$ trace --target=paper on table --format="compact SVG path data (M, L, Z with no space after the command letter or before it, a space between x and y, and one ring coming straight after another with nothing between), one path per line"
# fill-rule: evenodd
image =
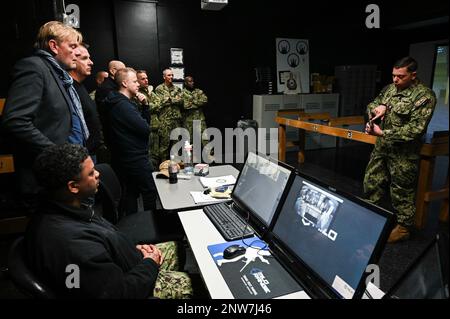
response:
M225 175L227 176L209 177L200 177L200 183L201 183L203 187L210 187L208 188L214 187L218 187L224 185L235 184L236 182L236 178L232 175Z
M202 191L191 191L190 193L193 199L196 204L211 203L213 203L225 201L228 199L220 199L214 198L209 195L205 195Z
M192 173L191 175L187 174L179 173L177 175L178 179L189 180L192 178Z

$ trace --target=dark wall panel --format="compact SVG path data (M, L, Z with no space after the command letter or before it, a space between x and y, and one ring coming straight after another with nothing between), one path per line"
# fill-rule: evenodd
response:
M116 31L116 37L118 54L118 58L128 66L138 69L144 69L148 71L150 75L154 74L159 68L158 43L156 5L155 3L124 1L114 1L114 12Z
M10 75L13 66L17 60L29 55L33 52L33 46L38 29L45 22L53 19L53 13L52 0L34 0L32 1L18 1L4 2L0 4L0 35L2 42L0 53L0 68L2 71L2 75L0 78L0 97L5 97L11 80Z
M249 51L243 48L246 41L243 36L246 32L240 27L240 23L237 17L233 20L223 11L216 12L212 11L203 11L199 9L199 4L190 2L174 4L158 4L158 28L159 36L161 69L170 65L170 48L175 47L183 48L185 75L191 75L195 78L196 86L204 90L210 99L205 112L208 126L212 126L220 128L229 127L234 127L243 109L246 98L242 97L249 94L247 84L247 65ZM162 82L161 73L159 73L157 82Z
M184 62L185 72L194 76L197 86L205 90L211 101L205 111L209 124L220 128L234 126L241 116L251 117L252 104L251 99L255 78L254 67L269 66L275 78L275 37L307 38L310 42L310 71L333 75L335 65L350 64L376 64L381 72L383 85L389 82L392 63L399 57L407 54L410 43L448 38L448 23L418 29L396 30L392 28L399 24L406 24L448 14L448 1L430 0L418 10L415 6L404 6L402 1L378 1L381 11L381 30L365 29L365 3L352 4L344 7L340 1L305 2L292 0L262 1L254 0L232 1L221 11L201 11L199 0L120 1L96 0L74 0L70 2L79 4L81 12L81 29L87 42L91 45L90 51L94 64L94 72L105 69L109 60L116 58L135 68L148 69L151 85L158 85L162 80L161 70L170 64L170 47L184 48ZM1 67L8 72L17 59L29 53L38 27L44 22L52 18L52 0L41 0L27 1L17 0L6 10L1 9L2 54ZM3 76L0 80L0 95L5 95L8 82ZM85 82L89 88L94 81L88 78Z
M80 30L84 37L84 41L90 45L89 51L91 56L91 59L94 63L92 74L95 75L98 71L107 70L107 65L110 60L117 58L117 53L115 47L115 41L114 37L115 33L113 7L112 2L107 0L98 0L94 1L88 0L80 0L76 1L71 1L71 3L75 3L79 5L80 9ZM85 80L85 85L89 90L93 89L95 85L94 76L91 76Z

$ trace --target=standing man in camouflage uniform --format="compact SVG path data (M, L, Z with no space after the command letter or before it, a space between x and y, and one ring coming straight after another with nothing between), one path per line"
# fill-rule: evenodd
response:
M202 109L208 101L207 97L201 89L194 88L194 80L192 76L185 76L185 85L183 90L184 110L184 128L188 129L190 134L191 142L193 141L193 121L197 120L201 121L201 133L206 129L205 117ZM203 147L206 143L206 141L202 140Z
M173 84L173 72L170 68L163 71L163 76L164 82L156 87L155 92L159 100L159 118L160 122L159 135L159 148L159 156L161 160L169 159L170 143L170 132L174 129L181 126L181 120L182 118L181 111L183 104L182 90Z
M416 78L417 63L412 57L405 57L396 62L393 68L393 83L384 88L378 97L368 105L369 121L366 125L366 133L377 136L377 140L365 173L364 182L364 190L370 202L379 204L385 193L385 189L389 183L392 205L396 213L397 223L387 241L391 243L408 239L410 235L410 228L413 224L415 212L415 197L421 139L425 132L432 116L436 102L435 94Z
M137 70L136 72L139 85L140 85L140 87L139 91L145 94L148 98L150 95L153 91L153 86L149 84L148 76L146 71L144 70Z
M159 157L159 133L158 131L160 126L159 115L159 99L157 95L153 92L153 86L149 85L148 76L146 70L139 70L136 72L139 85L139 92L144 94L148 105L150 109L150 117L151 121L150 128L151 129L149 139L149 157L152 162L153 167L158 167L161 161Z

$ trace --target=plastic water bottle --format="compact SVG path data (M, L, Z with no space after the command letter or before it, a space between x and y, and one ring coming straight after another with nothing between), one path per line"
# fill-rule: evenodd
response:
M170 155L170 160L168 169L169 173L169 182L170 184L174 184L178 182L178 176L177 178L178 170L178 164L175 162L174 155Z
M192 145L189 144L189 141L186 140L184 146L184 173L187 174L193 174L193 170L192 153Z

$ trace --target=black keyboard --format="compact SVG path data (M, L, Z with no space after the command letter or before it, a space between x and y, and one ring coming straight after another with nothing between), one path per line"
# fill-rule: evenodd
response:
M210 205L203 208L204 213L205 213L221 234L227 241L232 241L237 239L250 237L254 235L253 229L249 226L247 222L242 219L234 210L225 203L219 203L221 204Z

